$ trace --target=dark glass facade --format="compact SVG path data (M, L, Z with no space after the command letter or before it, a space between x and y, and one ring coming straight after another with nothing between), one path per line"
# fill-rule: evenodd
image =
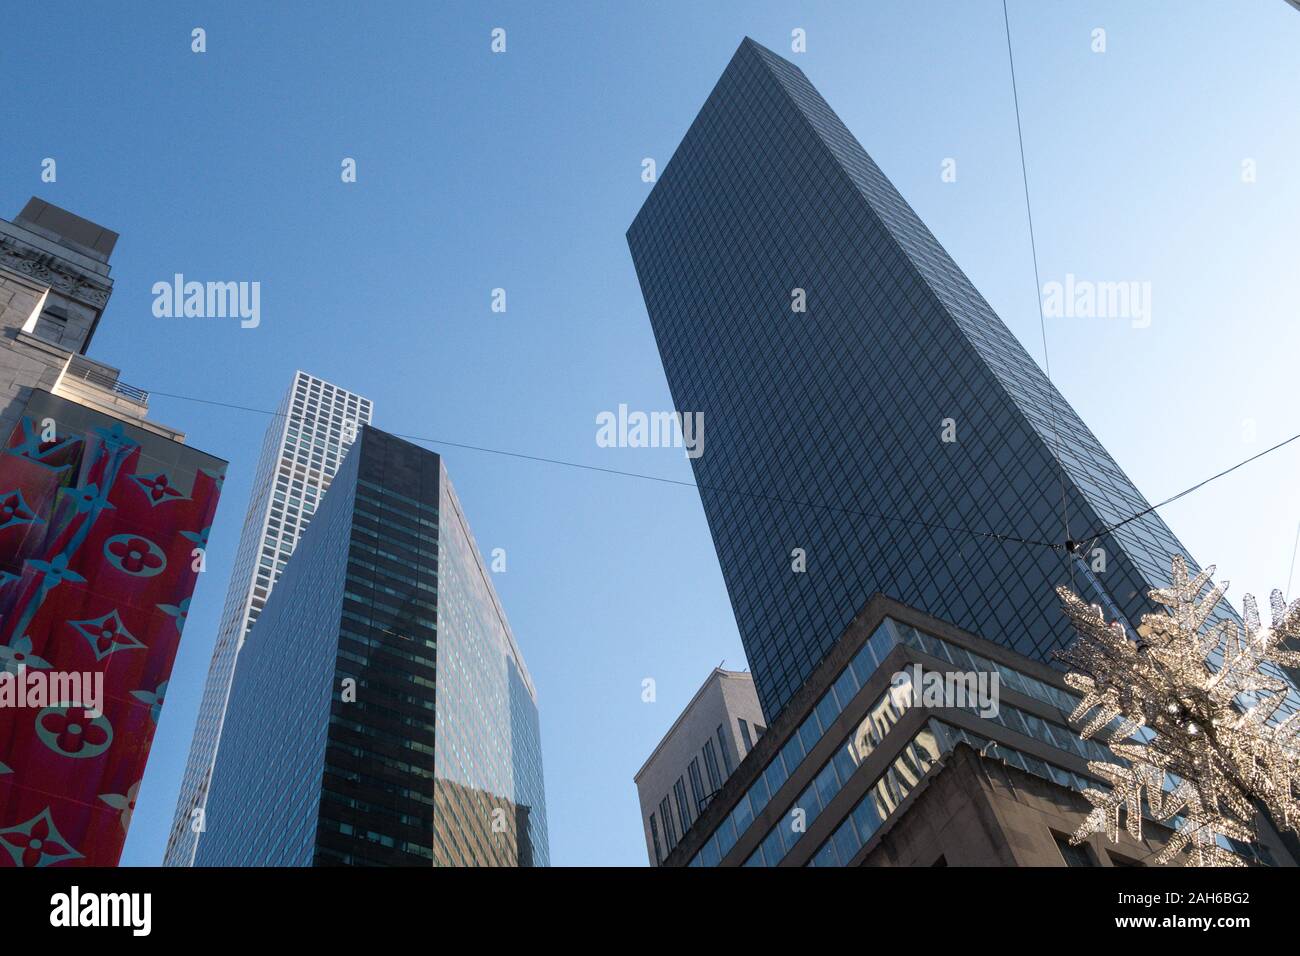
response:
M1170 556L1187 552L1155 513L1094 542L1105 554L1105 571L1094 575L1062 545L1140 512L1149 505L798 68L747 39L740 46L628 231L629 245L677 410L703 413L708 443L692 465L764 712L773 720L871 594L883 592L1042 661L1073 636L1053 589L1074 579L1077 590L1135 620L1151 608L1146 592L1168 583ZM807 570L794 572L794 549L804 549ZM967 531L1018 537L1038 544L999 540ZM954 424L956 441L942 441L946 418ZM795 311L796 289L805 295L806 312Z
M1082 791L1108 787L1091 769L1090 761L1115 762L1109 743L1120 720L1086 741L1070 727L1068 716L1080 702L1061 674L995 643L967 634L887 598L876 597L864 608L785 710L667 858L668 866L874 866L869 852L883 834L915 810L908 798L931 784L957 745L1051 785L1051 821L1071 834L1090 810ZM982 677L985 698L921 700L896 679L902 673ZM1275 828L1262 823L1256 843L1244 844L1220 836L1220 846L1254 863L1291 865L1292 856ZM1043 819L1018 814L1003 821L1019 834L1012 855L1018 865L1043 865L1042 857L1028 856L1031 830L1046 838ZM1158 822L1148 816L1145 826L1153 853L1184 820L1177 816ZM970 829L953 808L944 804L935 831ZM1008 865L1012 859L985 857L977 865ZM1155 735L1143 727L1133 737L1147 744ZM943 837L957 845L965 838Z
M438 455L367 426L347 457L275 589L238 661L195 865L547 865L548 853L538 717L533 687Z

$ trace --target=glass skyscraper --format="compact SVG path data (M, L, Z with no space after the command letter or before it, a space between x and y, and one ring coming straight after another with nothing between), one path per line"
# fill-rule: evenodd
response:
M298 370L265 434L227 594L163 865L191 866L200 835L195 826L196 812L205 804L237 656L360 427L371 422L373 407L368 399Z
M1191 556L1154 512L1092 542L1092 533L1144 511L1149 505L802 73L748 38L742 43L627 232L629 245L677 410L703 413L709 444L692 465L765 715L774 718L872 594L880 591L1041 661L1074 636L1053 589L1063 583L1133 622L1150 607L1147 590L1168 584L1171 555ZM1070 539L1089 541L1087 563L1067 554Z
M536 693L439 455L367 426L342 466L237 664L194 865L547 865L549 858Z

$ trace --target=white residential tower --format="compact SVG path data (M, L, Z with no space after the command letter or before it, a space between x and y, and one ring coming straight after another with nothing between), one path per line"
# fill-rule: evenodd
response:
M201 810L205 805L237 657L269 595L361 426L371 422L372 406L368 399L298 370L290 388L266 432L232 574L164 860L166 866L191 866L203 827Z

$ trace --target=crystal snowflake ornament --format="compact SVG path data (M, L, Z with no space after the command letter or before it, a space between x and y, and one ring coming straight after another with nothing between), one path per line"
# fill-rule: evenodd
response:
M1207 626L1228 585L1214 585L1204 599L1200 597L1215 572L1212 566L1191 578L1182 557L1172 558L1172 587L1152 590L1149 596L1168 611L1144 615L1134 638L1120 621L1106 622L1101 610L1062 586L1057 592L1080 637L1056 656L1073 668L1065 680L1084 697L1069 718L1085 739L1113 727L1106 739L1120 763L1090 761L1089 770L1112 785L1110 791L1088 788L1083 794L1094 807L1071 841L1078 844L1097 831L1117 842L1123 809L1125 830L1140 841L1144 809L1153 820L1175 826L1175 834L1154 861L1167 864L1188 847L1188 866L1244 865L1238 856L1220 846L1219 836L1245 842L1255 839L1257 813L1264 808L1277 824L1300 832L1300 716L1286 700L1291 686L1280 669L1300 667L1300 653L1283 646L1300 647L1300 599L1286 605L1279 590L1272 593L1272 625L1262 628L1254 597L1244 596L1243 628L1232 618Z

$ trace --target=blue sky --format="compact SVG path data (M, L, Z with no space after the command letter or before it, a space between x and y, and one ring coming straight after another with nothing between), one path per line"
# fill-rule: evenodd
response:
M271 409L299 367L371 397L380 428L691 481L680 450L597 448L595 415L618 407L672 408L623 235L650 187L639 177L644 156L665 163L743 35L790 56L791 29L807 30L808 52L793 57L1035 357L1042 355L1000 2L700 3L472 3L367 5L346 3L99 5L46 1L7 21L2 71L18 81L0 157L0 214L11 217L33 193L118 231L114 295L90 353L139 387ZM1295 236L1300 204L1293 157L1300 154L1300 13L1279 0L1037 3L1009 0L1042 279L1151 282L1151 327L1110 319L1051 319L1047 331L1054 380L1149 499L1159 500L1300 430L1291 383L1300 343ZM539 690L553 863L644 865L633 774L714 664L744 659L697 495L691 489L443 448L481 548L506 547L510 569L496 583ZM199 584L123 863L160 862L265 417L158 396L151 416L187 431L191 444L232 461L205 577ZM1194 554L1235 582L1229 597L1285 586L1300 512L1300 442L1169 507L1163 514ZM193 279L260 281L262 325L242 330L235 320L154 318L150 286L179 272ZM489 52L491 28L507 29L507 53ZM358 160L358 183L340 182L342 158ZM206 28L208 53L189 51L193 27ZM507 289L507 313L489 311L492 288ZM57 183L39 182L44 157L57 159ZM642 678L657 680L658 702L641 703ZM944 159L957 160L957 182L940 180ZM1090 50L1095 27L1106 29L1106 53ZM1242 182L1242 161L1253 160L1257 181Z

